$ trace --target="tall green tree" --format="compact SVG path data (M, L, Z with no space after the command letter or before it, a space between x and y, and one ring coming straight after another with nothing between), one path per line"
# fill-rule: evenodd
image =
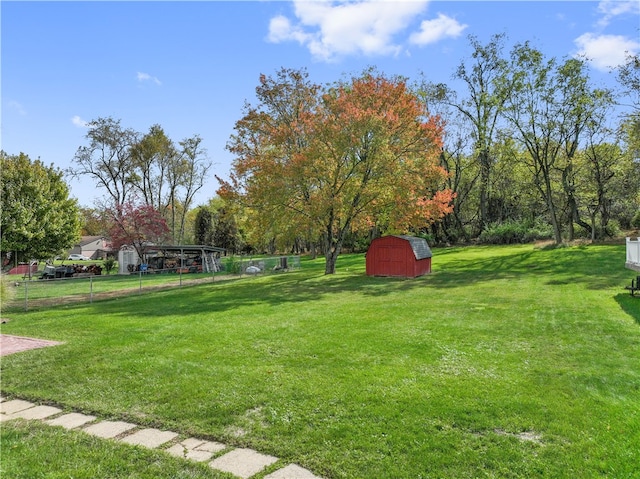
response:
M179 148L178 153L170 163L168 172L170 189L170 224L174 242L181 243L184 238L187 213L191 206L196 193L202 188L207 175L211 167L211 163L208 158L206 149L202 145L202 138L198 135L194 135L179 142Z
M503 55L504 43L506 38L504 34L498 34L491 37L489 43L483 44L474 36L469 36L469 41L473 51L470 59L460 63L453 76L454 80L461 80L466 90L460 98L455 90L444 84L426 84L424 91L427 96L427 101L432 104L442 102L456 109L466 123L466 133L473 141L472 155L478 164L479 172L478 190L479 200L479 232L492 220L490 208L491 196L491 174L496 161L494 150L499 125L505 104L511 93L511 84L505 80L504 72L509 61Z
M182 140L177 147L160 125L153 125L146 134L142 135L132 129L122 127L120 121L107 116L90 122L86 137L90 145L79 147L74 157L74 166L68 170L72 177L88 177L94 180L99 188L105 190L107 201L100 205L105 212L122 211L122 206L131 201L150 206L165 218L172 233L172 243L184 242L187 216L195 195L202 187L211 166L199 135Z
M225 248L228 252L235 253L240 250L241 242L238 225L231 209L223 206L216 211L214 215L214 225L213 229L212 242L214 246Z
M627 61L618 69L618 79L622 89L619 96L619 105L630 108L630 110L625 116L621 125L622 135L622 139L626 145L631 156L633 158L640 162L640 54L627 55Z
M138 133L131 129L122 127L119 121L108 116L91 121L86 135L89 145L79 147L74 157L75 166L69 169L69 174L76 178L92 178L96 183L97 187L104 190L111 207L124 204L134 192L133 182L135 164L132 158L131 151L132 146L138 141Z
M71 247L78 238L80 227L77 201L69 197L69 189L63 178L63 173L52 166L46 166L39 160L31 160L26 154L10 155L0 151L1 211L0 249L5 254L9 252L15 253L23 260L46 258L54 256Z
M213 237L213 231L214 227L213 220L213 215L210 209L205 206L198 206L194 227L194 236L196 244L214 246Z
M594 132L607 130L606 117L613 102L613 95L609 90L594 88L590 83L586 61L579 59L568 59L556 71L557 83L556 90L559 120L559 136L563 145L564 159L560 166L562 177L562 186L566 199L569 240L574 240L574 223L590 231L592 226L583 220L581 212L580 197L577 193L579 176L577 172L576 157L582 148L585 148L589 141L594 142Z
M109 219L104 210L102 210L95 208L80 207L80 212L81 234L84 236L106 236L109 228Z
M133 170L131 178L131 182L144 203L153 207L164 216L167 212L172 194L168 185L169 172L172 163L177 155L176 149L173 143L167 136L160 125L153 125L145 135L131 146L131 158Z
M516 45L512 53L512 62L505 81L513 85L513 93L509 98L505 112L514 130L516 139L527 152L528 166L534 179L534 183L544 202L553 228L555 242L562 243L562 231L563 211L567 210L566 219L569 229L569 239L573 239L573 227L574 221L590 230L590 226L581 219L578 201L574 159L581 146L586 144L587 128L594 125L597 112L610 104L610 92L592 88L589 83L585 62L578 59L570 59L560 63L554 58L546 59L542 53L527 43Z

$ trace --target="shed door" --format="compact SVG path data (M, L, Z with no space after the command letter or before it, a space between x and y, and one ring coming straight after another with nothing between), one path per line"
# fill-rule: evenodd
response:
M381 247L379 252L380 270L379 274L394 276L405 276L405 266L403 250L402 248L394 247L393 245L385 246L387 245Z

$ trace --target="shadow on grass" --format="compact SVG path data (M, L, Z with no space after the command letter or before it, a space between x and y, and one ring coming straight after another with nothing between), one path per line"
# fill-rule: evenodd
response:
M435 287L446 287L505 279L515 279L525 276L537 276L543 279L544 284L560 286L570 284L581 284L590 289L601 289L618 285L626 276L624 268L624 249L618 246L599 246L585 246L557 249L526 249L503 255L499 254L500 248L493 248L498 254L468 260L464 254L455 255L453 259L444 262L441 268L436 267L437 274L429 284Z
M638 325L640 325L640 296L633 297L628 293L621 293L613 297L620 306L622 310L633 318Z

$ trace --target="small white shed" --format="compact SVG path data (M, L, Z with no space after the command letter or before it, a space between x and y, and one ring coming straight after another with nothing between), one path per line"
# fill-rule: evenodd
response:
M630 269L640 272L640 237L636 238L635 240L627 236L626 241L626 261L625 266Z

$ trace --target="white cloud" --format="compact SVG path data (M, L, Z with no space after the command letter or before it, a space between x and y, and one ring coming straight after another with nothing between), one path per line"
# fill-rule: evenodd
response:
M8 102L8 106L15 111L21 116L27 116L27 112L26 110L21 103L20 103L16 101L12 100Z
M140 82L145 82L149 81L154 83L157 85L161 85L161 83L159 79L146 73L141 72L137 72L137 80Z
M579 49L577 56L583 56L590 60L595 68L605 71L623 64L628 54L637 54L640 50L640 42L628 38L620 35L599 35L591 33L586 33L574 40Z
M604 16L597 22L599 26L604 27L608 25L614 17L627 14L637 15L640 14L640 2L637 0L601 0L598 5L597 11Z
M81 128L87 128L88 126L88 122L84 120L83 120L80 116L76 115L72 117L71 121L76 127Z
M419 32L413 33L410 37L409 41L414 44L423 45L431 44L448 37L453 38L459 37L468 25L461 24L456 20L440 13L436 19L422 21Z
M292 26L288 18L281 15L270 19L269 34L268 38L270 42L277 43L292 40L299 42L300 44L304 44L311 40L313 36L307 34L299 27Z
M275 43L294 41L308 48L314 57L321 60L330 61L348 55L361 54L369 56L398 54L403 47L395 42L394 37L408 28L417 16L425 10L429 0L416 0L399 2L370 0L348 1L323 1L294 0L295 23L283 16L271 18L268 39Z

